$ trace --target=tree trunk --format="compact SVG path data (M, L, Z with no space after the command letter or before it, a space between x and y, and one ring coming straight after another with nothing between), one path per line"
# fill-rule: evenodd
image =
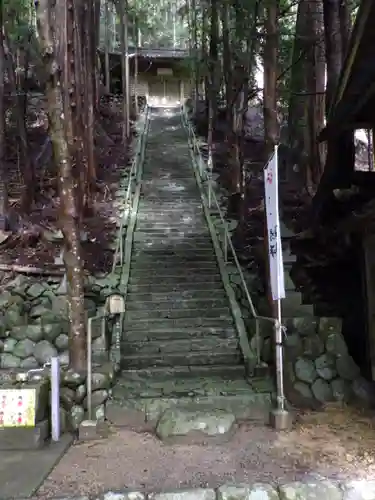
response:
M85 85L84 94L84 108L86 140L87 166L85 185L85 211L92 212L93 194L96 182L96 169L95 158L94 135L94 118L95 88L94 84L95 78L95 66L93 63L93 40L92 31L93 7L92 0L85 0L85 8L82 22L84 23L83 52L83 61Z
M278 140L279 132L277 113L277 72L278 66L277 62L278 46L278 33L277 28L278 4L273 0L268 0L266 8L265 33L266 39L264 49L264 88L263 92L264 122L265 140L268 157L272 154L275 146Z
M105 90L107 94L110 94L110 76L109 53L110 44L109 29L109 21L110 23L109 14L109 0L105 0L105 41L104 46L105 54L104 58L105 78Z
M4 87L5 61L3 31L3 9L0 9L0 230L5 231L7 228L8 208L7 171L5 163L5 110Z
M118 3L120 22L121 37L120 43L121 59L122 81L123 105L123 143L126 144L130 135L130 120L129 85L129 68L128 45L128 8L127 1L125 0Z
M278 67L277 63L278 43L278 25L277 21L278 15L278 4L273 0L267 0L265 11L266 18L265 23L265 34L264 59L263 63L264 67L264 86L263 95L264 117L264 128L266 151L269 158L274 151L274 146L277 144L279 132L277 113L277 79ZM275 317L276 313L276 304L272 299L272 295L270 285L269 262L268 236L267 231L266 214L264 214L264 247L268 289L268 298L271 316Z
M233 72L232 63L232 58L230 42L229 15L229 8L228 1L224 0L222 5L221 16L222 31L223 47L223 69L225 85L226 111L226 116L228 127L232 128L231 127L233 119L232 105L233 87L232 70Z
M70 157L65 132L64 113L59 71L59 65L56 59L52 28L50 24L49 0L36 1L38 30L43 62L49 76L47 81L46 92L48 107L48 114L51 138L54 150L54 157L59 170L60 218L61 228L64 235L64 258L67 276L68 288L68 301L70 330L69 341L70 364L74 370L82 371L86 370L86 338L82 260L78 226L78 216L76 207L74 185Z
M22 97L19 93L19 89L17 84L16 77L15 65L11 50L9 38L8 39L5 34L5 54L7 62L7 72L10 85L15 96L15 107L18 130L18 135L17 137L21 154L22 164L22 174L24 183L24 187L21 200L21 207L24 212L29 213L32 208L35 201L35 167L31 158L26 126L26 118L24 106L22 101Z
M333 98L335 90L337 86L343 63L343 52L344 50L342 36L342 29L340 19L340 6L343 0L323 0L324 29L327 72L326 97L326 114L328 114L333 103Z

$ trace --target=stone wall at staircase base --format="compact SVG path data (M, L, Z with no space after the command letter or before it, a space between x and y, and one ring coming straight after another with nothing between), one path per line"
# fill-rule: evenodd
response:
M315 407L328 402L350 402L354 400L371 407L375 402L375 387L361 376L360 370L348 352L347 346L342 333L342 319L330 317L310 318L305 317L286 320L286 331L284 340L285 378L286 391L289 401L297 406L310 406Z
M257 499L268 500L314 500L318 498L322 500L373 500L375 496L375 481L359 481L335 482L322 478L318 478L300 482L292 482L277 486L266 483L242 484L227 484L216 489L201 488L160 493L145 494L135 491L108 491L100 495L68 497L55 497L55 500L176 500L253 500Z

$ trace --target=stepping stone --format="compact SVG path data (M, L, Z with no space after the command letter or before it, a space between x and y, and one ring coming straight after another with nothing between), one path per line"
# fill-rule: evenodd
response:
M235 430L236 426L236 418L234 414L224 410L211 408L206 410L189 408L169 408L161 417L156 428L156 433L159 438L164 441L174 441L193 442L195 443L211 441L226 440L230 438Z

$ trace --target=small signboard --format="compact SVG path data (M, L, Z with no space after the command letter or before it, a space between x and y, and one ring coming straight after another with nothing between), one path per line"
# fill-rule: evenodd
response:
M160 76L173 76L173 72L172 68L158 68L157 71L157 75Z
M35 427L35 421L36 389L0 389L0 428L27 427Z

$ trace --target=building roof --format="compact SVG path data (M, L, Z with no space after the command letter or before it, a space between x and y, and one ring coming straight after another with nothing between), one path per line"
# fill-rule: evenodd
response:
M186 59L189 55L189 51L183 49L165 48L161 48L129 47L129 56L134 57L137 53L139 57L147 59ZM111 53L118 55L122 52L118 49ZM101 48L99 49L102 51L105 49Z

